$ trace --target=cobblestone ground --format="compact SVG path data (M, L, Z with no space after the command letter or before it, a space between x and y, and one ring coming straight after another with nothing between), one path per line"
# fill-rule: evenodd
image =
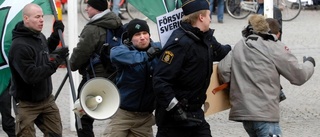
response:
M284 89L287 99L280 104L281 110L281 125L284 137L320 137L320 107L320 91L319 76L320 74L319 67L316 67L314 74L310 80L301 86L293 86L285 79L283 77L281 83ZM282 41L287 44L291 50L301 62L303 55L313 56L319 66L320 41L319 37L320 27L320 10L303 10L297 18L289 22L283 22L283 33ZM212 135L222 137L244 137L248 136L240 123L231 121L228 120L228 110L206 117L209 124L210 122ZM224 24L218 24L215 16L214 15L211 27L216 29L215 34L214 34L219 42L233 44L240 40L241 36L241 31L246 24L247 20L240 20L232 19L229 15L225 14ZM73 115L71 112L71 115L69 83L67 81L56 101L60 109L63 125L63 136L68 137L76 137L76 132L70 130L70 120ZM94 122L94 131L97 137L101 136L103 132L107 127L108 120ZM54 86L56 91L66 73L66 69L60 68L53 76ZM152 37L155 41L159 40L156 25L149 21L150 28ZM79 15L79 34L85 22ZM51 31L51 27L47 27L44 31L45 34L49 35ZM68 21L67 16L63 16L64 24L68 27ZM1 125L0 136L6 136ZM65 31L65 41L68 42L68 33ZM41 132L37 129L37 136L43 136ZM52 22L52 18L48 17L45 21ZM156 132L156 126L154 126L154 132Z

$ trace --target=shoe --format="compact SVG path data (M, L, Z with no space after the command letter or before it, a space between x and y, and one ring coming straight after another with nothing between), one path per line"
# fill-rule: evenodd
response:
M125 18L122 14L118 14L118 16L119 16L121 20L128 20L128 18Z
M224 21L220 20L217 22L222 24L223 22Z

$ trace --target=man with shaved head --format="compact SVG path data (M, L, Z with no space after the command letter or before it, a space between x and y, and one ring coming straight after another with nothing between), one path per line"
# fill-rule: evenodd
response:
M32 137L36 136L35 132L34 123L43 132L45 137L62 137L62 127L60 113L52 94L52 86L51 75L55 73L57 68L65 59L68 55L68 48L62 48L55 50L60 41L58 30L64 31L64 24L60 21L55 21L53 27L53 31L48 40L41 32L44 24L43 13L41 7L35 4L27 4L23 10L23 21L18 22L12 32L12 44L9 53L9 63L12 74L12 84L10 89L17 103L16 126L16 135L20 137ZM49 53L52 54L53 59L49 61Z

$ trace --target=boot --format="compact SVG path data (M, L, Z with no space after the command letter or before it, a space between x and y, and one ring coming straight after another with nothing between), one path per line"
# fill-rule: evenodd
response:
M128 20L128 18L125 18L122 14L118 14L118 16L119 16L121 20Z

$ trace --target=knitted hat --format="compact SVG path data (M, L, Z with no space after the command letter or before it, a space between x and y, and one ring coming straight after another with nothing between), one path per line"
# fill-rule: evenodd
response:
M183 2L182 8L184 15L188 15L197 11L204 10L209 10L209 4L208 0L190 0L186 1L184 4Z
M108 4L106 0L88 0L87 4L88 4L92 7L97 10L102 11L106 10L108 8Z
M150 35L149 27L146 21L138 19L134 19L130 21L127 26L127 31L129 39L131 40L134 34L142 31L147 31Z

